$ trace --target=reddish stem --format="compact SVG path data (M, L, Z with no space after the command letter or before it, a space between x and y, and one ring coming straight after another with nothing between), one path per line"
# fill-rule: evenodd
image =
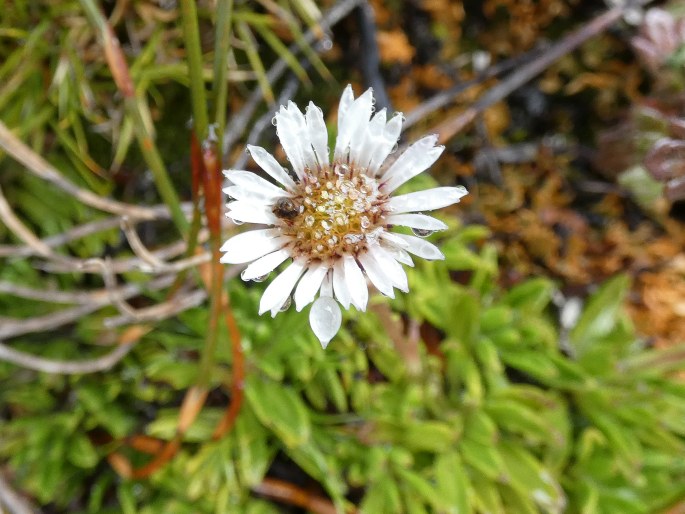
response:
M337 514L338 510L329 499L313 494L306 490L282 480L267 477L257 486L253 488L254 492L278 501L303 508L317 514ZM356 513L356 509L352 511Z

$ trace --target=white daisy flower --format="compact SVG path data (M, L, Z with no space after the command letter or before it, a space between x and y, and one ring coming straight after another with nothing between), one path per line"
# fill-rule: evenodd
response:
M374 102L371 88L355 100L351 86L347 86L341 97L338 114L338 134L332 161L329 156L328 135L321 109L310 103L304 115L293 102L281 107L274 118L279 138L293 170L293 177L263 148L249 145L248 149L255 161L278 185L272 183L249 171L229 170L224 172L230 184L224 191L231 199L227 214L234 222L262 224L271 227L239 233L223 244L221 262L235 264L252 262L241 274L243 280L262 281L286 260L293 260L266 289L260 301L259 314L270 311L272 316L289 307L292 295L297 312L313 302L309 317L311 328L325 348L341 327L341 304L346 310L352 305L362 312L366 309L368 298L367 278L382 294L394 298L394 288L408 292L407 276L401 264L414 266L410 254L430 260L445 258L437 247L421 238L447 227L442 221L418 212L439 209L458 202L468 192L462 187L442 187L396 196L391 195L400 186L433 165L445 148L437 145L437 135L426 136L412 145L392 163L384 166L386 159L396 145L401 131L402 115L398 113L388 121L385 108L372 116ZM410 227L418 237L391 232L395 225Z

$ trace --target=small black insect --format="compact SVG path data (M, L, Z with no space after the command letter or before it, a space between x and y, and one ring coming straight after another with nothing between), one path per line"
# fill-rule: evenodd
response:
M275 216L284 220L293 220L300 212L300 206L291 198L284 197L277 199L272 210L272 211Z

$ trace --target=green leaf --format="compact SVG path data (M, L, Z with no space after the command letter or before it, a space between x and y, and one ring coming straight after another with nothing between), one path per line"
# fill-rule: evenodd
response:
M474 409L466 414L464 429L464 437L483 445L490 445L494 444L498 437L498 432L497 425L489 415L483 409Z
M117 497L122 514L137 514L135 495L133 490L134 484L130 482L126 482L121 484L120 484L117 490Z
M471 504L469 500L469 480L464 470L464 466L458 452L452 451L438 456L434 466L437 494L445 511L451 514L468 514L473 512Z
M457 431L451 426L445 423L438 421L418 421L402 427L400 431L403 445L409 449L417 451L425 451L442 452L452 447L456 440L457 436Z
M528 313L540 313L546 308L550 301L554 286L548 279L540 278L529 280L510 289L502 298L502 302L514 308L522 310Z
M371 514L393 514L402 512L400 495L396 482L388 475L382 475L369 486L360 506L360 512Z
M309 415L306 408L298 394L290 387L257 377L252 376L247 379L245 386L245 394L250 406L259 420L279 437L287 447L295 447L302 444L309 439L311 430Z
M347 397L339 376L336 371L332 366L328 365L320 369L320 378L327 391L328 396L332 401L336 409L340 412L346 412L348 409Z
M97 452L88 438L83 433L77 433L70 439L70 443L68 449L68 458L70 462L79 467L86 469L93 468L98 462L99 458Z
M236 25L237 32L244 45L245 51L251 66L257 77L258 82L265 100L270 104L274 102L275 98L267 77L263 62L260 56L257 43L248 25L243 21L238 21Z
M576 325L569 334L570 342L579 356L589 350L595 342L609 334L617 324L624 300L630 285L630 278L626 275L618 275L605 283L591 298Z
M236 467L241 481L249 487L253 487L261 483L272 461L276 449L269 446L267 442L267 432L247 408L237 419L233 432L233 436L236 440L235 447L237 451Z
M505 508L502 501L499 489L495 483L488 477L484 477L478 473L474 473L472 477L473 502L475 511L479 513L498 514L506 514Z
M493 332L506 327L511 326L514 321L514 314L512 309L505 305L497 305L487 309L482 313L480 323L482 331L487 333L489 332Z
M339 470L333 466L334 459L330 457L315 443L311 443L302 445L295 448L291 448L286 451L287 455L312 477L320 481L337 506L344 504L344 497L345 485L341 479Z
M547 469L519 444L509 441L502 441L499 446L499 450L507 471L511 487L525 498L531 498L543 511L551 514L564 512L567 504L566 498L562 489L548 469Z
M543 415L544 411L540 410L534 410L523 404L507 399L489 399L485 406L486 412L494 419L498 426L529 439L539 442L544 442L552 437L553 430L548 425Z
M92 416L95 421L109 431L112 436L120 438L128 434L132 431L134 422L123 409L122 407L108 399L107 393L103 387L99 387L95 385L87 385L83 384L77 391L78 397L84 407Z
M500 352L502 359L506 364L523 372L545 383L553 383L555 379L559 377L559 372L557 368L548 356L543 353L536 351L506 349Z
M442 508L442 503L437 496L436 491L431 483L415 471L397 466L393 470L405 485L400 489L404 490L407 489L413 492L407 495L420 498L422 502L430 505L437 509Z
M485 445L475 441L465 438L460 445L460 449L465 463L477 470L490 480L494 481L498 481L506 479L506 471L501 457L495 448L491 445Z

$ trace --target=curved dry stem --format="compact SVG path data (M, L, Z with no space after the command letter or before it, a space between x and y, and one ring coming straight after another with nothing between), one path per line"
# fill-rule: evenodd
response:
M4 512L3 507L7 509L9 514L34 514L37 510L25 499L13 489L1 472L0 473L0 512Z
M49 182L80 201L84 204L99 210L121 215L126 215L132 218L147 219L153 219L157 216L153 209L132 205L102 197L90 191L80 188L60 174L58 170L51 165L42 157L36 153L19 139L0 120L0 147L16 160L22 164L32 173L40 178Z

